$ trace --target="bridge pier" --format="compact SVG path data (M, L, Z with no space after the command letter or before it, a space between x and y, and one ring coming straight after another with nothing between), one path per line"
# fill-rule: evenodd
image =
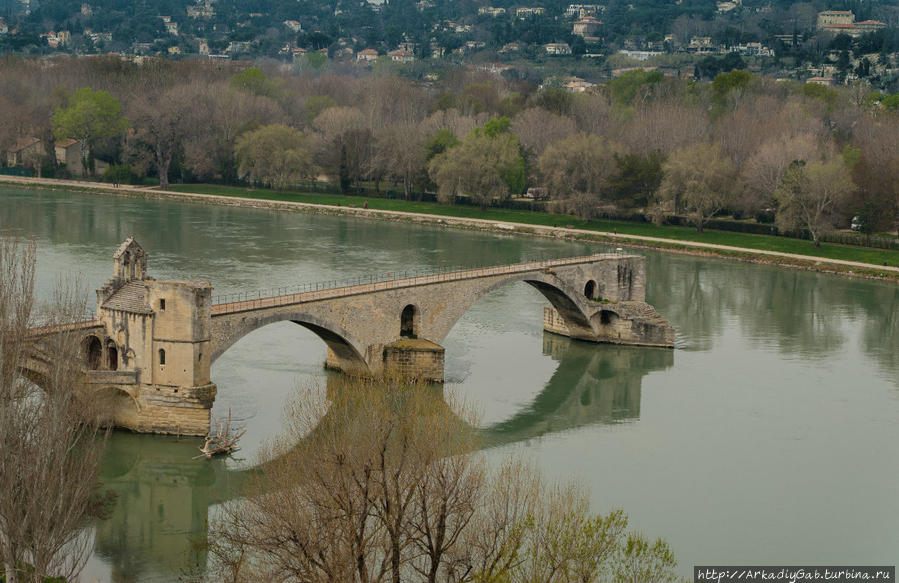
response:
M576 334L570 330L564 319L553 306L544 306L543 323L545 331L581 340L600 343L671 348L674 343L674 331L667 321L661 318L651 306L644 302L619 302L602 306L595 319L594 329L586 333L580 329Z
M428 340L404 338L383 347L381 360L373 359L374 366L367 368L361 367L357 361L342 358L328 346L324 368L352 375L400 377L430 382L443 382L444 376L445 348ZM377 352L377 347L373 347L373 352Z

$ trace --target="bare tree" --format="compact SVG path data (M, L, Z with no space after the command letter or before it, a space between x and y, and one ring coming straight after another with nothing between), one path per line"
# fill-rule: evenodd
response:
M529 157L533 160L539 158L550 144L565 139L576 132L576 127L574 122L571 118L555 114L538 107L534 107L523 111L512 120L510 130L513 134L518 136L521 143Z
M80 572L90 552L89 521L104 509L105 500L97 495L99 458L102 441L99 426L100 412L88 405L93 399L86 398L78 339L62 325L83 313L77 292L59 291L43 324L55 333L45 334L38 342L29 331L35 316L34 283L35 247L6 236L0 239L0 483L0 556L8 583L30 580L40 582L49 577L64 577L70 581Z
M273 187L280 193L282 189L302 178L314 177L317 170L312 161L313 155L309 144L310 140L299 130L278 124L271 124L243 134L237 139L235 146L235 154L239 162L239 173L247 176L251 182L260 181Z
M820 247L820 238L823 233L833 228L836 220L841 202L856 190L849 170L841 156L835 156L825 161L806 163L800 160L792 163L774 197L778 205L777 222L779 227L785 231L803 228L809 231L815 247Z
M566 210L584 218L589 219L593 217L597 208L603 199L608 200L607 191L610 180L617 168L614 156L622 151L620 147L598 136L590 134L576 134L550 145L539 159L539 168L551 196L558 200Z
M385 127L376 132L374 142L375 156L372 164L385 175L402 184L405 198L409 199L413 191L416 178L426 175L425 165L427 152L425 146L429 136L421 123L402 123Z
M820 158L820 148L816 138L808 133L792 137L779 137L763 143L744 163L741 175L742 181L745 186L743 205L746 209L768 208L773 204L773 197L791 163L797 160L813 161Z
M135 128L135 136L129 143L135 155L144 157L155 167L159 177L161 188L165 189L169 187L168 174L172 161L188 137L191 129L188 119L196 105L195 100L197 89L186 84L174 87L156 98L140 98L131 106L130 117Z
M319 391L303 391L287 410L288 430L283 439L264 451L260 468L242 500L230 503L209 533L215 581L359 582L461 583L517 581L556 583L595 583L625 567L621 560L627 557L627 519L620 510L604 516L590 515L586 491L570 485L547 485L532 466L513 459L490 471L477 453L478 435L470 408L460 405L448 407L440 394L427 387L396 381L343 379L328 389L327 402ZM659 563L651 574L659 581L672 580L674 563ZM644 552L637 566L650 564L657 552Z
M735 185L736 171L729 159L724 155L719 146L713 144L701 143L678 150L671 155L664 166L665 175L658 193L660 200L670 203L675 214L683 210L689 214L698 232L702 233L704 224L716 213L734 200L737 186Z
M709 123L703 111L695 107L690 107L674 101L651 101L635 111L633 118L621 132L622 140L632 151L645 155L657 151L667 154L679 148L690 146L708 139Z

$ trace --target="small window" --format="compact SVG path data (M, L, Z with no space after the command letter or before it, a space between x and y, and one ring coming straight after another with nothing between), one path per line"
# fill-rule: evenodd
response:
M163 311L166 309L166 304L165 299L160 299L159 302L159 308L162 312Z
M159 351L159 364L161 365L165 365L166 363L166 357L165 350L161 349Z

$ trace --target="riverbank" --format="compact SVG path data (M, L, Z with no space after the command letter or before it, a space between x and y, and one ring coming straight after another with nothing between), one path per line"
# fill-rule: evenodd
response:
M654 249L692 255L713 256L849 276L899 281L899 252L824 243L817 250L807 241L741 233L726 233L726 239L744 241L753 246L739 246L715 243L723 237L719 232L707 231L702 235L703 241L684 239L690 234L696 235L694 230L677 227L654 227L667 236L650 236L626 231L654 228L615 221L586 223L573 217L497 209L492 209L484 213L474 208L429 205L428 212L414 212L377 207L402 202L408 209L410 202L368 198L366 208L359 206L366 199L344 197L337 195L309 195L319 200L330 200L336 204L327 204L297 201L298 195L230 188L230 193L213 194L122 185L118 187L106 183L0 176L0 183L25 187L68 190L125 196L180 200L201 203L352 216L558 238L593 241L611 245ZM779 243L795 247L805 244L815 255L780 251L769 248ZM530 222L536 219L543 221L553 220L564 225ZM208 187L221 192L223 187ZM191 191L203 186L189 186ZM484 218L470 216L475 212Z

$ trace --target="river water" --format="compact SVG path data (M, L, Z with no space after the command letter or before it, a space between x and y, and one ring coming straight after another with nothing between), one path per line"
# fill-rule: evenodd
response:
M590 489L595 511L624 508L635 528L671 543L684 576L697 564L895 564L899 553L899 286L720 260L638 251L647 256L647 300L677 328L676 350L590 345L542 333L542 295L525 283L494 291L469 310L446 339L446 374L451 391L480 408L493 459L524 451L552 478L579 480ZM566 257L605 250L597 245L367 220L71 193L1 188L0 228L38 239L38 293L47 298L60 274L76 274L92 290L112 274L112 252L132 234L149 254L149 273L157 278L208 279L219 294L405 270L511 263L537 257ZM113 515L94 528L95 548L84 581L173 581L206 559L195 547L217 503L228 497L239 470L250 464L261 442L278 434L283 407L296 387L325 383L323 342L302 327L281 322L245 336L213 365L212 377L219 390L213 414L232 416L246 427L241 462L193 461L199 440L115 433L102 466L104 482L120 494Z

